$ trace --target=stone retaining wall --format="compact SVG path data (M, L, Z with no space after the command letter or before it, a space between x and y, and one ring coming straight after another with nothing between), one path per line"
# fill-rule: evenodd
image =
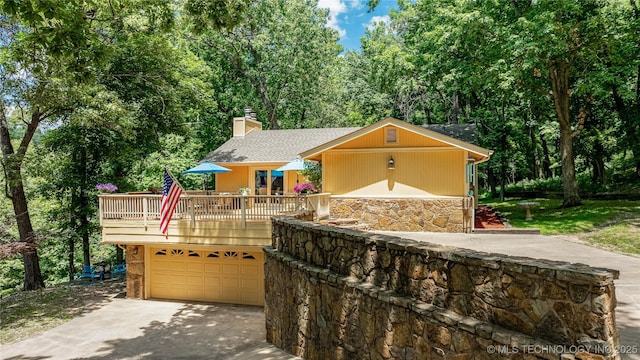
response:
M473 198L442 198L434 199L412 198L338 198L332 197L330 201L330 216L334 218L353 218L369 225L372 230L403 231L454 232L471 232L472 222L472 213L470 209L473 204Z
M306 359L417 359L443 358L450 359L536 359L619 359L615 350L619 342L615 324L615 292L613 280L619 275L616 271L566 263L498 255L453 248L399 238L319 225L289 218L275 218L273 222L273 246L266 248L265 309L268 341L283 349Z

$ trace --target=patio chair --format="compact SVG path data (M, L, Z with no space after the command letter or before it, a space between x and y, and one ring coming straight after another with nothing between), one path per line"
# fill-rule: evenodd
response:
M119 263L121 264L116 264L111 268L111 272L112 276L116 276L121 277L126 275L126 263Z
M100 263L95 263L95 265L94 272L103 274L102 275L102 279L111 279L111 264L104 262L98 262Z
M92 285L94 283L96 278L100 280L104 279L103 278L103 273L95 270L95 267L91 266L84 265L83 268L83 272L75 275L77 279L78 277L81 282L85 279L90 279Z

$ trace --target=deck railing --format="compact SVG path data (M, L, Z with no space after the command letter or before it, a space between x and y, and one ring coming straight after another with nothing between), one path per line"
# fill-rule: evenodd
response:
M300 210L317 210L319 198L328 198L329 194L315 194L307 196L270 195L183 195L178 202L173 219L187 219L193 222L204 220L233 221L240 221L244 224L248 221L269 221L272 216L285 214ZM139 221L146 226L149 221L160 220L161 200L161 195L145 194L110 194L99 196L99 205L100 222L101 226L104 220L117 221Z

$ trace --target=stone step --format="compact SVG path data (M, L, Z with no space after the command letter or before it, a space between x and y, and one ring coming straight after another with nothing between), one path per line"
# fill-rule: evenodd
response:
M342 228L349 229L366 231L370 229L370 225L365 223L358 223L360 224L355 224L343 225L339 226Z
M531 234L540 235L540 229L534 228L515 228L493 229L490 228L488 229L477 228L473 230L473 233L482 234Z
M350 225L358 224L358 219L348 218L339 218L333 219L330 218L326 219L322 219L320 223L324 225L335 225L339 226Z

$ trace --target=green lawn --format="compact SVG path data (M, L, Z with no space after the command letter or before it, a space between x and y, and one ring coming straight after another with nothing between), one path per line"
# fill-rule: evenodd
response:
M602 200L584 200L584 205L570 208L561 208L562 199L527 199L526 201L540 202L540 206L532 210L533 220L525 221L525 210L518 205L523 199L515 199L502 202L495 199L486 199L480 203L490 205L501 212L514 228L537 228L546 235L572 234L594 245L621 252L628 253L640 254L640 202L623 200L608 201Z

